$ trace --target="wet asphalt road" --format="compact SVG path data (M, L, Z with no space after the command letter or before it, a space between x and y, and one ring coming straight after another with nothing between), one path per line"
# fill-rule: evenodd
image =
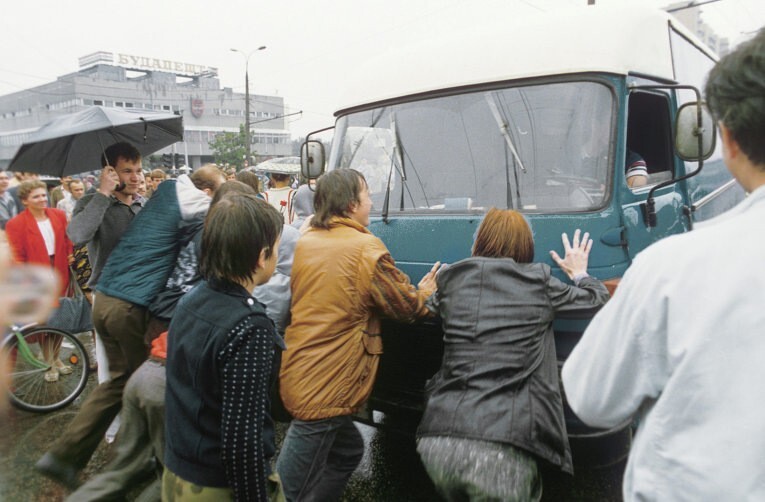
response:
M379 429L358 423L366 444L365 456L350 483L343 500L347 502L356 501L437 501L441 500L422 466L415 448L414 430L417 424L417 417L398 417L394 420L386 416L386 428ZM543 470L543 501L621 501L621 479L624 467L624 461L616 465L605 468L591 469L578 467L575 478L556 471Z
M343 502L368 501L440 501L416 454L413 432L417 417L403 417L395 420L385 416L387 428L383 430L360 424L367 448L361 464L351 480L343 498ZM36 474L32 465L63 431L79 407L79 401L63 410L45 415L33 414L7 408L0 421L0 501L22 502L63 500L67 493L63 488ZM575 477L544 471L544 501L620 501L620 485L624 462L611 467L596 469L578 467ZM108 459L111 447L103 442L82 474L85 479L102 469ZM283 436L287 423L279 423L277 437ZM141 487L137 486L134 495L140 492Z

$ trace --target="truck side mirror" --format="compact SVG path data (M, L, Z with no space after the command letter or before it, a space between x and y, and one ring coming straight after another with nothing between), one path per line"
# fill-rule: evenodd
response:
M325 152L323 144L319 141L308 140L304 142L301 147L301 172L304 177L310 179L316 179L324 172L325 158Z
M716 136L716 126L711 114L701 101L684 103L678 111L676 119L675 140L675 152L682 160L695 162L708 159L715 150ZM701 144L698 143L701 137Z

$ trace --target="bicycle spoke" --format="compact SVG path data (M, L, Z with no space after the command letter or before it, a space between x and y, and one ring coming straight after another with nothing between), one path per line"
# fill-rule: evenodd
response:
M10 372L11 377L10 398L14 405L25 410L39 412L51 411L65 406L77 397L86 385L89 372L87 356L84 346L74 335L52 328L34 327L18 334L5 343L3 351L3 359ZM54 380L50 381L45 377L53 371Z

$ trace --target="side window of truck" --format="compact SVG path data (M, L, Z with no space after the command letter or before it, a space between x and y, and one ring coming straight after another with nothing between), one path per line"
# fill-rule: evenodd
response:
M641 185L654 185L673 177L673 164L672 160L670 102L667 94L660 92L635 91L630 94L628 105L627 146L628 151L633 152L644 160L647 170L647 181Z

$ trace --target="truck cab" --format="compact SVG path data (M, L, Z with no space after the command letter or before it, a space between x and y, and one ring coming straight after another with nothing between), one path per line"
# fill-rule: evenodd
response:
M399 267L416 283L436 261L451 263L470 256L473 237L484 214L492 207L515 209L525 215L535 236L535 261L549 263L558 279L566 280L565 274L549 259L548 250L562 251L560 236L579 228L590 233L595 243L589 261L589 273L607 283L612 292L637 253L662 237L691 230L694 223L714 216L734 206L744 195L724 166L720 149L714 145L714 123L705 112L698 92L717 57L667 13L649 8L593 6L567 9L521 18L498 17L485 26L391 51L363 65L347 77L348 87L337 113L326 169L356 169L365 175L374 204L370 230L384 241ZM386 322L383 333L384 354L369 408L389 413L422 409L424 383L440 368L443 334L437 320L411 325ZM554 325L558 360L565 361L594 313L590 312L556 319ZM566 421L571 442L608 437L625 437L629 424L611 431L590 430L570 414ZM314 177L324 169L324 148L309 137L303 148L304 172ZM628 187L625 172L629 155L636 154L645 162L647 173L643 185ZM586 448L574 448L575 461L586 458Z

